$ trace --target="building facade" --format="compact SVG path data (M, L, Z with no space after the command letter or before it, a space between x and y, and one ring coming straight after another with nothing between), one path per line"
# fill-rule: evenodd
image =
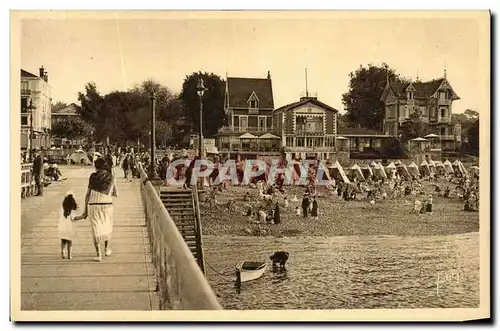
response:
M80 107L74 103L72 103L67 106L63 108L56 110L52 109L51 116L51 126L54 127L58 123L70 120L76 120L81 118L78 110ZM61 146L71 148L81 146L87 144L92 138L91 136L86 139L76 139L72 140L64 138L59 138L53 137L52 142L52 146Z
M252 78L226 77L226 83L224 101L224 110L228 120L228 125L221 128L217 134L216 143L218 149L222 152L236 152L244 150L248 152L263 152L270 148L265 138L259 140L264 134L273 132L273 117L274 103L271 77L269 72L266 78Z
M387 81L383 94L381 98L385 105L385 109L384 130L386 134L397 137L401 134L402 129L412 113L418 110L421 114L422 121L429 125L430 132L440 136L441 146L442 150L453 150L459 146L461 142L461 127L452 123L452 107L453 101L460 99L451 86L446 77L446 71L444 77L426 82L417 81L408 83L391 82Z
M273 111L273 117L274 129L276 133L281 139L282 148L285 154L288 159L304 159L308 158L321 159L330 159L336 152L337 116L339 111L321 102L315 97L301 97L300 101L289 104L279 108Z
M51 126L51 87L48 82L48 74L42 66L39 70L39 76L33 74L25 70L21 69L21 89L20 93L21 107L20 111L21 115L21 149L24 150L32 148L50 148L51 144L51 138L50 134ZM32 135L30 140L30 131Z

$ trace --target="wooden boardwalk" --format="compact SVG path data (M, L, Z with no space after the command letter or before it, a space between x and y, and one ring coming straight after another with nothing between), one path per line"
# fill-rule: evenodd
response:
M68 180L58 183L46 189L43 197L32 197L22 200L21 279L21 310L158 310L158 299L156 293L156 280L151 259L149 241L140 194L139 183L137 179L130 183L121 178L117 179L119 197L115 199L114 216L114 231L110 246L114 252L108 257L104 256L101 262L92 261L95 255L89 224L84 220L78 221L78 237L73 243L72 260L60 258L60 241L57 230L58 220L63 197L68 190L73 191L80 207L77 215L83 211L83 204L89 176L93 169L89 167L62 171L64 175L68 176Z

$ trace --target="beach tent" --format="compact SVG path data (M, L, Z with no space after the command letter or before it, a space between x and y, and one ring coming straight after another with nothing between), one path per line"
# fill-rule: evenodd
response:
M365 179L373 176L373 172L371 168L368 164L364 165L365 166L360 167L362 172Z
M412 162L411 164L406 167L408 172L411 176L419 176L420 174L419 168L418 167L415 162Z
M316 180L317 182L322 181L324 185L325 183L325 181L329 183L327 184L331 184L332 180L331 176L329 171L323 163L320 163L317 168L316 171ZM319 177L321 176L322 178Z
M391 178L396 175L397 171L397 167L392 161L390 164L385 167L386 173L389 176L387 177L391 177Z
M378 164L376 162L372 161L370 164L370 165L372 168L376 166Z
M451 162L448 160L446 160L443 164L444 167L446 172L449 173L454 173L454 169Z
M355 178L359 181L365 181L365 178L362 171L361 167L356 164L350 168L350 174L353 179Z
M467 173L467 171L463 165L459 160L455 160L452 165L455 172L459 171L462 175L466 175Z
M411 178L411 176L406 166L402 163L397 166L397 172L400 176L408 178Z
M424 159L420 166L420 172L421 172L423 176L430 175L431 171L430 172L430 168L428 164Z
M330 177L336 180L337 181L346 183L350 183L350 181L345 173L344 169L342 167L337 160L333 165L329 167L329 171Z
M481 169L477 166L473 166L470 168L470 172L474 175L479 175L479 170Z
M387 179L387 175L385 171L383 166L379 163L374 167L372 168L373 172L374 176L375 176L379 179Z

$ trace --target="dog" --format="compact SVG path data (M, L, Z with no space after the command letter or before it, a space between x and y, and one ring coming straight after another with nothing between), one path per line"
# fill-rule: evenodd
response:
M289 253L287 252L282 251L278 251L269 257L272 262L273 266L273 267L277 265L282 269L285 269L285 265L289 257Z

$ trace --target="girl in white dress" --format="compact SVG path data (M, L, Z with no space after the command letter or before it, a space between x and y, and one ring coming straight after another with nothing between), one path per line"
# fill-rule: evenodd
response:
M72 192L68 192L65 197L62 204L62 212L60 215L59 224L58 228L61 240L61 258L65 259L64 249L67 248L67 258L72 260L71 250L73 241L76 236L76 227L73 222L82 218L78 216L73 216L73 211L75 211L78 207Z

